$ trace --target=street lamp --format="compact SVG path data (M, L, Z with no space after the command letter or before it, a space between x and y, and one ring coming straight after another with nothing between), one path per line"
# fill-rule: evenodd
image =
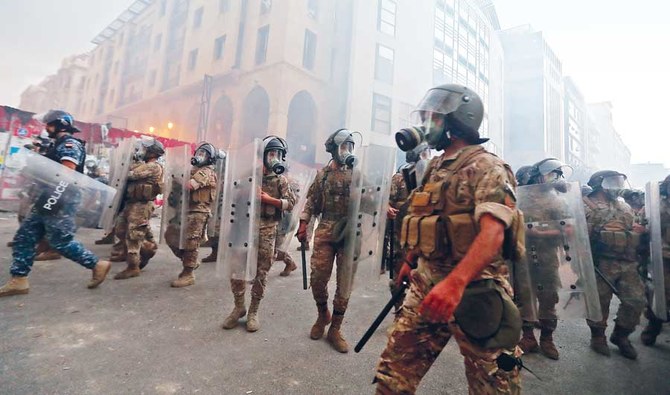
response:
M149 132L150 134L154 134L155 130L156 129L152 126L149 127Z
M169 130L172 130L174 126L175 125L171 122L168 122L167 126Z

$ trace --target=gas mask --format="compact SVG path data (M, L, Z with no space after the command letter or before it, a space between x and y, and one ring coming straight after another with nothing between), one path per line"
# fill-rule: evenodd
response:
M206 150L198 148L200 149L197 149L190 161L191 165L198 167L202 167L206 165L210 162L210 156L209 154Z
M619 174L621 175L615 175L604 177L601 183L601 187L610 200L615 200L621 195L621 191L626 187L627 179L625 175Z
M326 151L330 153L333 159L340 166L347 166L348 168L352 168L357 164L358 160L355 154L355 143L353 137L355 133L362 137L359 132L353 132L346 129L340 129L330 136L325 143Z
M396 133L395 139L398 146L401 150L406 151L413 149L423 142L427 143L430 147L441 150L447 147L450 143L450 134L445 125L445 115L438 113L427 111L422 111L412 116L415 117L420 117L418 125L402 129Z
M267 169L275 174L279 175L285 172L286 168L283 162L283 152L277 149L273 149L265 152L264 165Z

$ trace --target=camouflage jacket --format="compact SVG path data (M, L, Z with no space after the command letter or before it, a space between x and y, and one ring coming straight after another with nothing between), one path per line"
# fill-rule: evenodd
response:
M428 256L423 252L418 266L433 279L433 283L440 280L449 273L468 251L479 230L478 222L483 215L490 215L500 221L507 229L518 225L518 213L515 194L516 182L511 168L500 159L480 146L468 146L449 156L444 155L432 159L427 168L423 185L412 193L409 212L403 223L411 224L412 218L421 217L428 219L437 214L442 220L441 222L427 221L413 221L429 226L430 222L438 224L433 232L421 232L425 229L421 227L419 239L423 239L422 235L434 233L437 245L433 245L433 240L428 240L428 247L437 252ZM491 261L489 265L482 270L477 278L493 278L502 280L507 274L507 268L504 264L502 248ZM427 207L422 202L427 202L422 197L427 194L431 196ZM423 250L419 241L418 249Z
M409 192L405 183L404 177L401 172L398 172L392 177L389 201L390 206L398 210L407 200L409 196Z
M630 206L621 199L611 200L602 200L589 197L584 197L584 204L585 213L592 250L594 257L600 257L617 258L629 260L635 260L635 253L629 251L638 247L629 246L628 252L615 252L612 244L604 239L604 232L616 232L628 236L633 235L633 225L635 220L635 216Z
M552 184L539 185L529 186L528 193L523 201L519 201L519 209L523 212L526 223L533 223L547 229L540 230L559 230L559 226L558 221L568 218L572 215L568 212L568 206L561 196L562 194L553 187ZM558 264L557 248L566 244L562 236L552 236L540 235L530 230L526 230L526 248L538 257L531 260L537 259L541 264Z
M163 168L156 160L148 163L144 162L133 163L128 174L125 199L129 202L140 201L152 201L157 195L161 193L163 173Z
M295 196L292 191L288 179L283 175L267 174L263 176L262 185L262 190L274 198L281 200L282 204L282 208L280 209L274 206L266 204L261 204L261 221L265 224L275 224L279 222L286 211L290 212L293 208L296 202Z
M305 206L300 216L301 220L309 222L312 216L316 216L321 215L322 221L337 221L347 217L350 197L350 189L352 178L353 170L345 167L334 168L328 165L317 172L315 179L310 186L307 195Z
M217 174L214 166L210 165L209 166L197 167L192 167L190 172L191 176L188 182L189 182L192 188L190 192L189 205L188 212L196 212L211 213L211 206L215 199L217 179Z

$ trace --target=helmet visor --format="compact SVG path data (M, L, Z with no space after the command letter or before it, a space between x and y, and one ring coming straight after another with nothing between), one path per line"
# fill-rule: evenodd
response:
M614 175L603 178L601 185L603 189L607 189L614 190L623 189L626 185L626 179L627 179L625 175Z
M417 112L429 112L438 113L444 115L454 112L461 104L465 102L464 98L469 95L465 92L454 91L440 88L434 88L428 91L415 110Z
M209 158L209 154L206 150L202 149L197 149L194 155L194 158L200 163L206 163Z
M565 164L559 160L555 159L550 159L543 162L538 166L538 170L541 175L545 176L569 179L574 171L571 166ZM556 176L552 176L550 173L556 174Z

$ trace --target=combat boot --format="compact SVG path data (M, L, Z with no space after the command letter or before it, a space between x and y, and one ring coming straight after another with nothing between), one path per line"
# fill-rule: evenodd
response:
M602 355L610 357L610 350L607 344L607 340L605 336L605 328L595 327L590 327L591 332L591 336L590 347L596 352Z
M57 250L50 249L47 251L45 251L38 254L34 259L34 261L46 261L57 260L61 258L61 254L56 251Z
M29 293L29 285L28 280L26 276L13 276L5 285L0 288L0 297L16 295L27 294Z
M171 287L178 288L186 287L195 284L195 276L193 272L194 269L189 267L184 267L181 273L179 274L178 278L171 283Z
M650 317L647 325L642 332L640 337L643 344L647 346L651 346L655 344L657 336L659 335L662 329L662 324L663 322L655 317Z
M559 360L559 354L557 349L553 341L553 331L548 329L541 329L540 342L539 344L541 353L548 358L555 360Z
M341 353L347 353L349 348L348 344L342 335L340 330L344 315L336 312L333 315L331 324L328 331L327 338L328 341L334 349Z
M87 286L90 290L98 287L105 279L111 268L111 263L108 261L99 261L96 265L92 270L92 278Z
M318 313L318 317L315 323L312 327L310 333L310 339L317 340L323 337L325 330L326 325L331 324L331 314L327 306L327 302L321 305L317 304Z
M157 245L153 242L148 241L144 241L140 250L140 256L139 269L142 270L147 266L150 260L156 255L157 249Z
M255 332L260 329L260 325L258 317L258 310L260 302L260 298L252 297L249 310L247 316L246 330L249 332Z
M102 239L98 240L95 241L94 244L99 245L109 245L114 244L114 233L112 232L103 237Z
M280 276L285 277L289 276L291 272L296 270L297 268L297 266L294 261L290 260L286 265L284 269L280 274Z
M114 279L119 280L129 279L134 277L138 277L140 275L139 260L139 256L130 255L127 260L128 261L126 269L120 272L115 275Z
M237 326L239 319L246 315L246 311L244 298L244 294L240 295L234 295L235 307L229 315L224 321L222 325L222 329L231 329Z
M617 325L616 325L614 330L610 338L610 342L617 345L622 355L626 358L634 360L637 358L637 352L630 342L628 337L634 330L625 329Z
M202 259L203 264L204 263L207 263L216 262L218 254L218 246L212 246L212 251L210 255Z
M518 344L524 353L530 353L537 352L539 347L538 343L534 335L533 328L532 326L525 326L524 324L523 328L523 335L521 339Z

